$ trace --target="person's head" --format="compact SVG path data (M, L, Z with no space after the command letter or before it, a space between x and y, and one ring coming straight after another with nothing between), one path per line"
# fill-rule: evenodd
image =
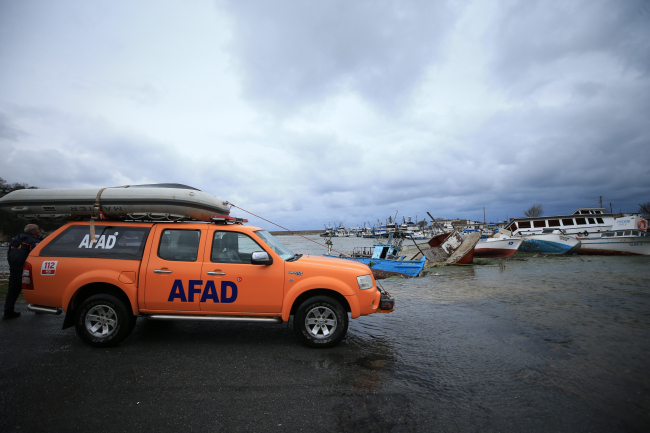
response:
M29 233L33 235L37 235L41 232L40 231L39 227L35 224L28 224L27 226L26 224L24 231L25 233Z

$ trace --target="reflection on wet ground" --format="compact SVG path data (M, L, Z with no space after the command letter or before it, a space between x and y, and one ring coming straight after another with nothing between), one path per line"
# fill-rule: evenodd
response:
M116 348L95 350L81 343L72 329L60 330L64 317L29 313L24 303L17 306L23 314L18 320L0 321L0 431L176 431L443 432L650 432L650 384L648 355L650 351L650 259L646 257L585 257L531 258L527 261L489 262L484 266L443 267L424 278L382 280L383 287L396 298L396 311L390 314L376 314L351 321L348 337L335 348L320 350L306 348L297 342L290 322L281 325L159 321L140 319L132 335ZM323 250L311 242L295 236L279 238L297 252L320 255ZM343 251L373 243L367 239L334 239L334 247Z
M366 373L357 379L363 388L381 382L382 389L406 395L412 399L450 406L474 407L476 416L499 414L504 417L534 417L538 388L554 389L620 421L634 430L650 431L650 338L650 257L552 257L548 256L519 261L492 262L486 266L442 267L430 276L413 279L388 279L380 282L396 299L396 311L390 314L377 314L352 321L345 344L359 349L357 363ZM295 252L321 254L318 246L296 236L279 238ZM349 252L354 246L371 244L372 240L352 238L334 238L334 248Z

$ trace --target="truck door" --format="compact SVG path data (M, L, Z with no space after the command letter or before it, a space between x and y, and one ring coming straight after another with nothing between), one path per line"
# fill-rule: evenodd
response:
M201 311L211 312L254 313L276 314L281 312L283 299L284 269L284 260L272 254L268 247L264 248L249 235L234 231L217 229L208 231L210 238L207 243L202 272L202 277L204 281L204 291L200 305ZM266 251L273 257L274 261L271 265L251 265L251 254L257 251Z
M179 228L179 225L167 224L160 224L155 227L154 240L146 272L145 289L145 305L147 310L185 311L200 311L199 304L202 290L201 271L205 242L201 240L206 236L206 230L186 228Z

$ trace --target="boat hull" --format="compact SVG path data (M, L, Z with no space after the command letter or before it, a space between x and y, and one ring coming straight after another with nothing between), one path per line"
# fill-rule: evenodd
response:
M474 250L474 256L479 257L497 257L501 258L505 257L509 257L515 254L523 242L521 239L508 238L510 239L498 239L482 241L477 244Z
M394 260L370 258L357 258L356 260L368 265L373 271L377 270L394 273L405 275L411 277L415 277L419 276L425 265L425 260Z
M586 255L650 255L650 238L645 237L628 237L609 239L604 238L590 239L586 239L582 240L582 245L578 253Z
M419 258L423 253L427 260L426 266L455 265L465 265L473 262L475 247L481 236L477 233L462 236L455 232L433 236L426 244L421 244L417 247L411 246L405 247L403 250L407 257Z
M523 242L519 248L518 252L550 254L570 254L579 250L581 246L581 241L572 236L553 234L538 234L523 237Z
M365 264L369 267L377 279L385 278L388 276L399 275L407 277L415 277L419 276L423 269L425 264L425 259L423 258L419 260L394 260L388 259L366 258L336 257L350 260L354 260Z

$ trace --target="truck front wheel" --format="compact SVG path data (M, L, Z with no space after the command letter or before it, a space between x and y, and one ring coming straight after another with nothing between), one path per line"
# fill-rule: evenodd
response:
M334 346L340 342L346 335L348 327L348 317L346 312L339 302L332 298L327 296L315 296L304 301L298 308L294 316L294 330L299 340L304 344L311 347L320 347L324 348Z
M113 295L105 294L99 294L90 297L84 301L78 309L75 321L75 328L78 335L85 343L95 347L108 347L117 345L125 338L129 335L133 328L132 325L135 318L128 310L122 301Z

